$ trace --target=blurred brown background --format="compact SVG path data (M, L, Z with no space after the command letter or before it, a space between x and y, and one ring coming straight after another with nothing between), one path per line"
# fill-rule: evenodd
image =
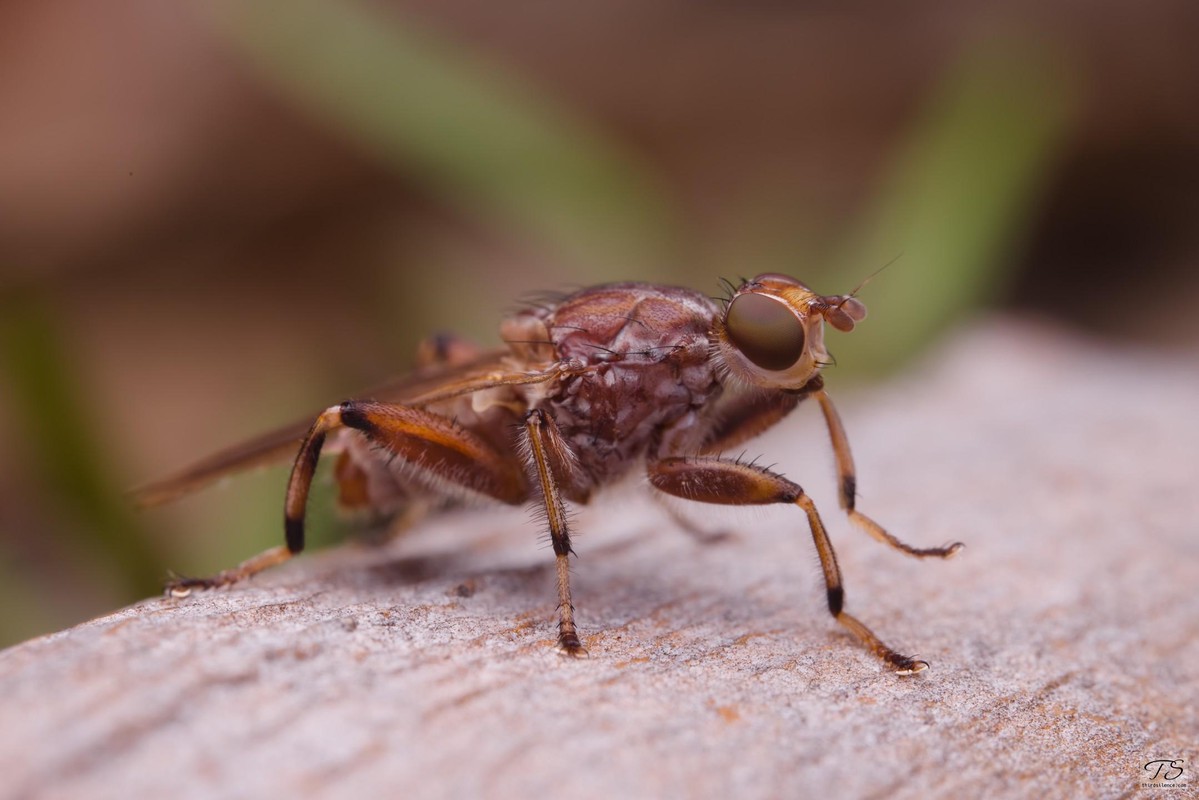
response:
M831 294L896 261L862 292L872 317L854 338L834 340L839 375L870 377L901 366L980 308L1046 315L1115 341L1135 340L1191 357L1199 331L1199 55L1199 6L1185 0L1079 3L595 3L376 2L76 3L0 5L0 645L52 630L153 592L168 567L203 574L278 542L283 471L253 476L162 510L135 515L120 491L265 427L306 414L404 368L422 335L448 327L491 342L500 316L523 293L628 278L688 284L717 294L717 278L784 270ZM317 544L338 528L324 503Z

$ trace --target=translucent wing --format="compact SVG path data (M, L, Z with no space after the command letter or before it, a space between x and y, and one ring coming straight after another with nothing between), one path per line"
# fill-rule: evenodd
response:
M289 460L295 456L301 441L320 411L315 411L308 417L220 451L170 476L132 490L131 496L139 507L150 507L170 502L184 495L201 489L230 474ZM417 405L503 383L502 376L506 374L503 358L512 351L500 348L482 353L462 363L429 366L356 396L389 402Z

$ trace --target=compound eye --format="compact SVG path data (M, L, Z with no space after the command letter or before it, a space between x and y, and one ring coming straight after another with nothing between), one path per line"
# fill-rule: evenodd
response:
M787 369L796 363L804 353L805 333L800 319L783 303L760 294L746 293L735 297L727 311L725 325L730 339L735 346L750 362L766 370L779 371Z

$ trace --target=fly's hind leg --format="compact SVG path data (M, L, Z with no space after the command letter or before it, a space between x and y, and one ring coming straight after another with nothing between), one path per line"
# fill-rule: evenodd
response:
M907 544L890 533L872 519L856 509L856 472L846 433L839 415L828 394L821 388L814 393L820 405L832 443L837 467L840 505L847 513L851 520L877 540L913 557L922 558L932 557L945 559L953 556L966 546L961 542L956 542L940 547L918 548Z
M928 663L916 658L902 655L887 645L863 623L844 609L844 588L836 555L815 505L799 485L765 468L712 456L699 456L694 458L668 457L652 461L649 466L649 479L653 486L668 494L703 502L733 505L754 505L787 503L799 506L806 515L824 576L829 611L835 619L850 631L872 652L887 663L901 676L926 670Z
M184 594L192 588L211 588L235 583L285 561L302 551L304 546L304 524L308 494L323 444L330 433L345 428L357 430L372 444L402 463L409 465L415 474L460 487L511 504L519 504L528 498L529 490L519 462L499 452L485 440L447 418L422 409L370 401L349 401L328 409L317 418L301 445L288 483L285 506L285 546L272 548L234 568L206 578L181 578L169 582L167 588L172 594Z
M245 579L264 570L289 560L293 554L287 546L277 546L268 549L234 567L204 578L194 578L182 576L175 576L168 580L165 587L168 594L178 598L186 597L194 588L205 589L229 585Z

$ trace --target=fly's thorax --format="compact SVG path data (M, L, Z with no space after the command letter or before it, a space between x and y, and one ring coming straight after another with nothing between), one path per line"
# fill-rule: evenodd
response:
M673 404L688 396L706 394L714 383L709 338L718 310L707 297L689 290L630 283L593 287L564 299L544 320L558 359L574 361L590 368L579 376L581 384L616 406L639 403Z
M710 332L719 309L707 297L689 290L630 283L595 287L567 296L551 306L532 309L512 317L503 329L511 348L545 347L523 343L548 341L557 361L577 363L581 368L545 387L544 392L529 393L530 407L540 407L552 414L583 469L598 482L615 476L641 456L655 437L705 403L719 389L710 355Z

